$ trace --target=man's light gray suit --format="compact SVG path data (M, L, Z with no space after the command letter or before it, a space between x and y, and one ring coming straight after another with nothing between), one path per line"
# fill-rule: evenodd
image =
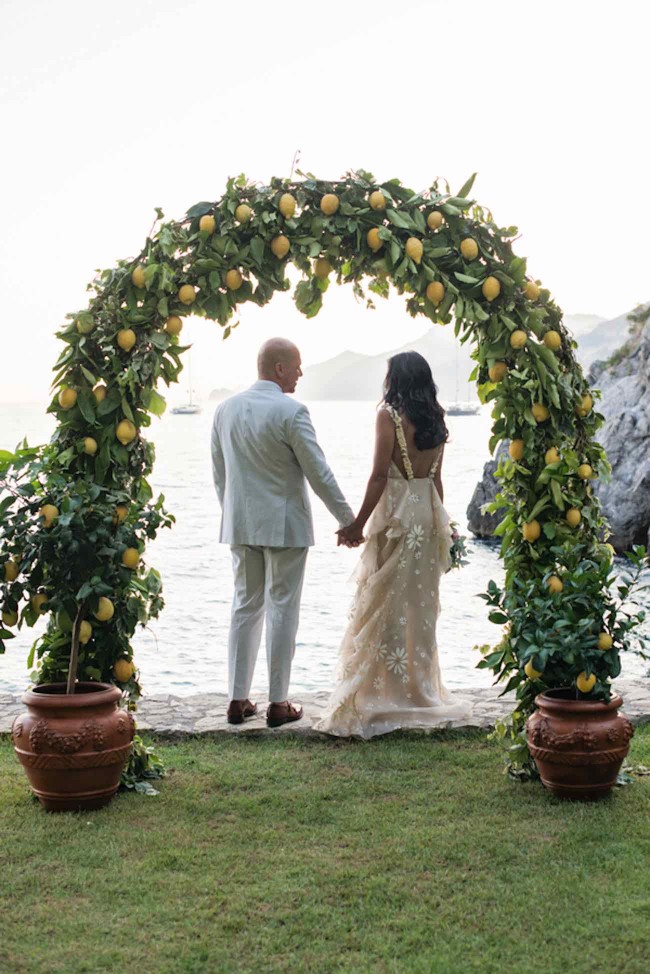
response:
M222 402L215 412L211 441L214 482L222 509L220 541L231 546L235 583L229 643L229 699L248 699L265 616L270 703L287 700L307 550L314 543L313 526L306 480L342 528L355 518L344 498L318 444L307 407L286 395L275 382L260 379L249 389Z

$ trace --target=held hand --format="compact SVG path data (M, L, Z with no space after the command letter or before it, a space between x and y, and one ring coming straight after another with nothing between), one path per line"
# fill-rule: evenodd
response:
M363 536L363 528L357 525L355 520L351 524L336 532L337 536L337 546L342 545L349 547L358 547L365 540Z

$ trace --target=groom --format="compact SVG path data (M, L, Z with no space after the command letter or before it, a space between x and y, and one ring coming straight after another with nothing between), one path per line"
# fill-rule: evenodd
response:
M311 512L305 478L343 529L355 519L319 447L307 408L289 397L302 374L299 348L283 338L267 340L258 353L258 380L249 389L222 402L216 410L212 427L211 446L214 482L222 509L220 541L231 545L234 575L234 593L228 651L229 675L228 723L238 724L255 715L258 707L248 699L264 621L266 616L266 642L269 683L268 727L276 727L301 718L303 711L287 700L308 545L314 545Z

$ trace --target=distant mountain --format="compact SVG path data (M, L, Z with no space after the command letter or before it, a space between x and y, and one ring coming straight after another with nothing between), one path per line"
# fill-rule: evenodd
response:
M397 352L412 350L419 352L430 362L440 398L444 401L477 399L474 388L467 385L467 379L475 364L470 358L471 347L460 344L453 331L453 327L435 325L414 342L375 356L366 356L348 351L332 359L307 368L300 383L300 394L303 399L324 400L371 400L379 398L388 358ZM626 341L628 334L627 313L609 321L598 315L566 315L563 321L578 342L577 356L585 372L594 360L607 358Z
M565 315L563 319L564 324L572 333L576 339L585 334L592 331L597 325L607 320L601 316L590 314L578 314L574 315Z
M594 361L608 359L614 351L622 345L627 340L629 332L628 312L610 320L602 320L591 330L578 339L578 357L583 367L586 372Z
M307 400L379 400L386 371L387 359L397 352L412 350L419 352L430 362L441 400L476 399L476 392L467 386L467 379L475 364L469 357L470 349L461 345L454 335L452 326L443 327L435 325L414 342L375 356L367 356L349 351L317 365L306 368L300 383L300 398Z
M431 366L440 397L443 401L464 400L476 400L476 391L466 383L475 363L470 358L471 347L460 344L453 331L453 326L434 325L416 341L374 356L346 351L328 360L306 368L299 387L300 398L307 400L379 400L388 358L397 352L412 350L417 351L427 359ZM577 357L586 372L595 360L606 359L628 339L627 313L610 320L597 315L565 315L564 323L578 342ZM219 388L210 394L210 400L223 399L232 392Z

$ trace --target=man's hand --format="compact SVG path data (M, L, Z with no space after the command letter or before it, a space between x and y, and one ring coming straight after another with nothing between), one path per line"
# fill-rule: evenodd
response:
M337 546L344 545L348 547L357 547L366 540L363 535L363 528L354 521L351 524L337 531Z

